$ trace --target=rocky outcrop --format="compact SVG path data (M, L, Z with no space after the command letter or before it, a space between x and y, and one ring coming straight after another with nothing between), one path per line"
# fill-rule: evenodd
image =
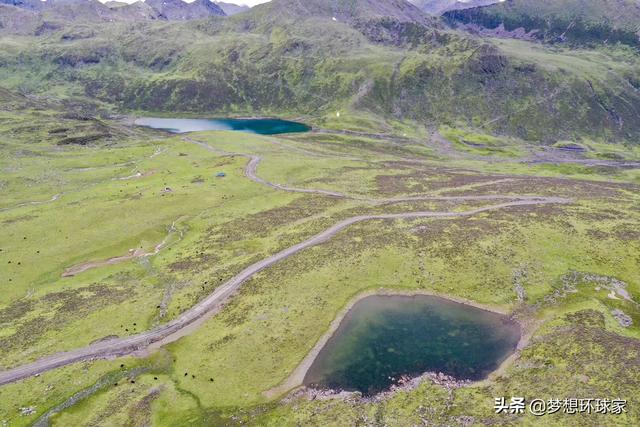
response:
M208 0L196 0L191 3L187 3L181 0L146 0L145 3L158 12L160 19L171 20L169 21L180 20L185 20L202 19L211 16L226 16L225 12L216 4Z
M501 0L409 0L414 4L427 13L434 15L440 15L448 11L457 10L461 10L494 4L499 2Z
M231 16L240 13L248 11L250 8L244 5L239 5L232 3L223 2L215 1L215 4L221 8L227 16Z

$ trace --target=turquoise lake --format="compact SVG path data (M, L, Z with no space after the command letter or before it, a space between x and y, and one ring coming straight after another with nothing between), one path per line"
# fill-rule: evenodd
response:
M372 395L387 389L403 376L417 376L426 372L440 372L461 380L481 380L493 371L515 350L521 334L519 324L503 315L433 296L369 296L354 305L317 357L304 378L304 385L316 388L353 391L359 391L366 395Z
M303 123L277 119L186 119L164 118L140 118L135 121L135 124L156 129L164 130L175 133L182 133L202 131L210 131L214 130L221 131L238 131L266 135L306 132L312 129Z

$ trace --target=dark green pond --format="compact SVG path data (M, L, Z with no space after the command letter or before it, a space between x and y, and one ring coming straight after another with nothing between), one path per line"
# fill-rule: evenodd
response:
M366 395L371 395L387 389L402 376L417 376L426 372L440 372L459 379L479 380L484 378L499 366L515 349L520 338L520 325L502 315L433 296L369 296L356 303L343 320L334 334L320 352L305 377L304 384L316 388L326 388L361 392Z
M183 133L201 131L222 130L239 131L267 135L287 133L306 132L310 130L310 127L302 123L276 119L185 119L163 118L140 118L135 121L135 124L152 128L157 129L165 130L176 133Z

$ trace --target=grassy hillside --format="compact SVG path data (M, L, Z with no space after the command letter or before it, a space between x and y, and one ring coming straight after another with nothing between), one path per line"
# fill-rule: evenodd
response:
M319 118L339 110L358 111L388 119L410 120L432 127L461 124L535 141L549 142L586 136L604 141L637 141L640 135L640 82L636 76L640 61L635 53L622 48L565 51L524 43L483 40L444 29L430 18L412 13L407 6L396 8L392 16L382 17L390 6L367 9L373 1L357 1L349 8L332 9L331 2L306 3L298 9L292 0L279 0L233 17L183 23L117 23L88 25L70 24L35 37L12 36L0 38L0 73L6 86L28 93L86 97L112 104L123 110L141 110L170 113L249 114L301 114Z
M634 0L509 0L492 6L447 12L445 16L449 21L467 24L474 24L489 28L495 28L502 24L509 31L523 27L527 32L534 31L537 37L550 42L568 41L576 44L594 43L620 43L636 47L640 47L640 4Z
M421 12L417 7L405 0L311 0L307 1L293 0L280 0L260 5L252 9L251 15L255 17L260 16L268 17L272 21L284 18L315 17L334 18L338 21L353 22L359 20L367 20L383 18L390 18L397 21L416 22L428 22L429 18Z

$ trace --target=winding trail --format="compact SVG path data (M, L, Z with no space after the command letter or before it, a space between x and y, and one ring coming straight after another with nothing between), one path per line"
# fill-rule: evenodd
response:
M50 199L42 201L33 201L25 202L12 206L8 207L0 208L0 212L15 209L22 207L35 205L39 205L53 202L59 199L62 195L62 192L51 197Z
M23 202L16 205L0 208L0 212L8 211L28 206L41 205L54 202L60 199L64 193L59 193L52 196L50 199L41 201L33 201ZM90 167L67 169L66 172L81 172L90 171L98 169L122 167L137 164L140 160L132 161L110 165L106 165L95 167ZM165 152L169 148L158 148L146 159L151 159ZM115 179L129 179L138 178L137 174L132 176L121 178L112 178ZM82 189L86 189L88 187L82 187ZM73 190L72 192L79 191L77 190ZM96 183L91 186L97 185Z
M183 140L200 146L212 152L222 156L237 156L249 159L249 161L245 167L244 174L247 178L257 183L274 189L291 192L317 194L329 196L337 198L360 201L372 204L386 204L417 201L469 201L512 200L532 201L544 199L538 196L494 195L462 196L448 196L426 195L410 196L379 199L348 195L343 193L320 189L312 189L293 187L282 184L273 183L262 178L257 175L257 169L262 159L260 156L235 152L228 152L212 146L204 142L187 137L183 137ZM511 177L485 183L482 183L482 185L513 181Z
M517 206L568 203L569 200L556 197L539 197L523 200L519 200L481 207L463 212L420 212L355 216L341 221L312 237L249 266L220 286L206 298L170 322L148 331L132 336L97 342L86 347L45 357L32 363L0 372L0 385L7 384L76 362L88 360L102 359L142 353L149 348L167 344L178 339L218 312L230 296L234 294L243 283L261 271L305 249L325 242L342 230L354 224L365 221L428 218L442 218L471 216L484 212ZM509 196L494 196L498 198L504 198Z
M285 191L303 193L308 193L325 195L340 198L350 198L350 197L342 193L318 189L310 189L291 187L285 185L272 183L257 176L257 168L262 159L261 157L253 155L249 155L249 161L244 172L246 177L257 183L276 189Z
M283 260L308 248L324 243L349 226L366 221L429 218L446 218L471 216L484 212L518 206L567 203L571 200L557 197L495 195L463 196L413 196L385 199L372 199L348 195L327 190L298 188L269 182L257 175L257 168L262 159L256 155L227 152L185 136L184 140L201 146L208 150L221 155L241 156L250 159L244 170L245 176L255 182L279 190L303 193L311 193L378 204L425 200L462 201L504 201L500 203L481 207L462 212L450 211L434 212L424 211L404 213L365 215L356 216L345 219L309 238L249 266L217 288L208 296L175 319L165 324L133 336L99 341L85 347L48 356L28 364L0 372L0 386L80 361L112 358L134 354L141 355L147 351L175 341L188 334L218 312L243 283L261 271ZM154 255L166 244L166 239L151 253L133 253L98 263L92 262L76 266L65 271L65 275L73 275L101 265L114 263L133 258ZM174 231L175 221L170 231Z
M350 198L344 194L327 190L298 188L270 182L262 178L257 175L257 168L262 159L260 156L241 153L228 152L212 146L204 142L187 137L183 137L183 140L200 146L211 152L224 156L239 156L249 159L249 161L245 167L244 174L247 178L255 182L275 189L292 192L318 194L341 198Z
M166 236L159 244L155 245L152 251L146 252L142 249L130 249L127 255L113 257L106 260L96 261L91 261L75 265L64 270L61 277L72 277L76 275L92 269L109 265L113 265L125 261L140 258L153 256L157 254L167 245L169 238L174 232L178 231L176 227L177 220L170 225ZM183 236L183 234L180 230L180 240Z

